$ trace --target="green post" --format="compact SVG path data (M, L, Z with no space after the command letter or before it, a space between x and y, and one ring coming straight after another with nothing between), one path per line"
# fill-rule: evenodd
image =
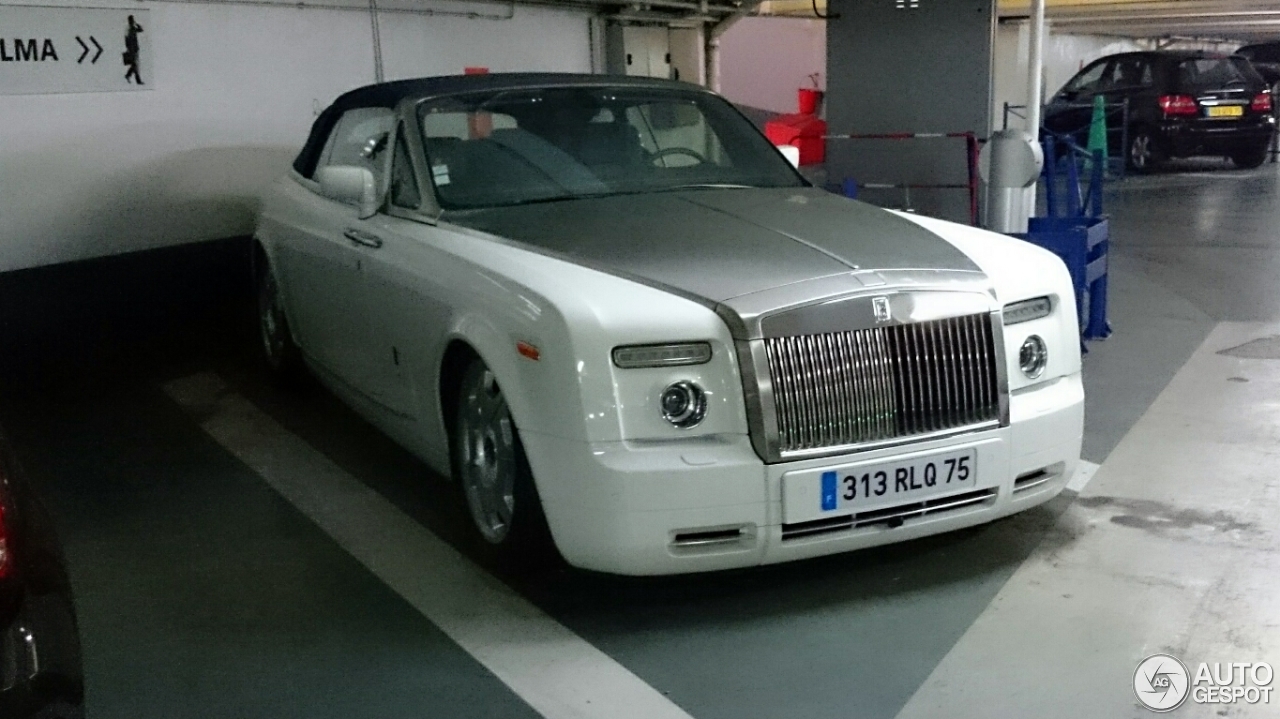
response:
M1106 119L1105 99L1104 95L1096 95L1094 99L1087 148L1091 156L1096 151L1101 151L1103 160L1103 166L1106 167L1108 160L1108 149Z

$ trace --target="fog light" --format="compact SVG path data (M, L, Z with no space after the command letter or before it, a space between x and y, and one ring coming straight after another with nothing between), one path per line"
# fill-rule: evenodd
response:
M699 424L705 416L707 408L705 392L697 385L687 381L680 381L667 387L660 397L660 407L664 418L677 428L690 428Z
M1025 340L1020 349L1019 358L1020 368L1024 375L1031 379L1036 379L1042 374L1047 364L1048 358L1047 347L1043 339L1037 335L1031 335Z
M613 360L616 366L623 369L665 367L703 364L710 361L712 356L711 344L704 342L688 343L651 345L638 345L618 347L612 351Z
M1003 318L1005 326L1033 320L1048 316L1052 311L1052 303L1049 297L1045 296L1006 305L1003 309Z

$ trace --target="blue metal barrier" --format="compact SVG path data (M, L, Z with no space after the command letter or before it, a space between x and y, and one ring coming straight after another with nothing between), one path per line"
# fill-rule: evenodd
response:
M1103 194L1104 164L1101 151L1087 153L1070 139L1048 137L1044 140L1045 162L1042 176L1046 193L1047 216L1030 218L1027 234L1017 236L1058 255L1066 264L1074 286L1082 340L1103 339L1113 333L1107 317L1109 222L1103 215ZM1087 189L1081 190L1081 160L1089 164L1089 178ZM1056 153L1060 146L1066 150L1059 159Z

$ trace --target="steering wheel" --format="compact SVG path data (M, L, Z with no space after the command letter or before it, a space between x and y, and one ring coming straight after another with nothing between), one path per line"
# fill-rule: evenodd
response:
M657 150L651 156L651 162L656 164L658 160L674 155L681 155L693 158L697 161L697 164L705 164L709 161L706 157L694 150L685 147L675 146Z

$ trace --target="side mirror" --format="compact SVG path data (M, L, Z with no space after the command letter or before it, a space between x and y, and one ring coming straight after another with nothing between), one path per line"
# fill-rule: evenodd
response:
M380 204L373 172L365 168L354 166L326 166L317 171L317 180L320 186L321 194L336 201L358 207L359 219L366 219L376 214Z
M801 155L799 147L792 145L781 145L777 148L793 167L798 169L800 165L800 159Z

